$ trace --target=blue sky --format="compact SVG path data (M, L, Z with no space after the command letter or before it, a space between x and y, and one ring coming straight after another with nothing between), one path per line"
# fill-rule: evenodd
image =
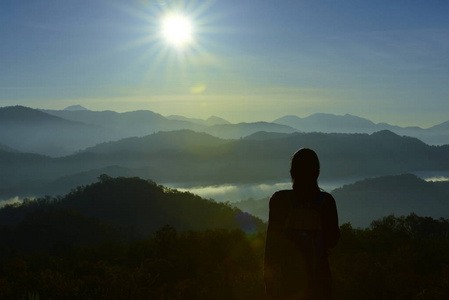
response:
M348 113L368 118L376 122L427 127L449 120L449 1L311 1L217 0L213 1L79 0L2 0L0 12L0 106L20 104L32 107L60 109L73 104L80 104L92 110L107 110L126 111L146 109L165 115L177 114L201 118L217 115L234 122L263 120L270 121L289 113L303 117L318 112L341 114ZM180 51L159 37L161 17L169 11L179 11L191 18L195 28L194 45Z

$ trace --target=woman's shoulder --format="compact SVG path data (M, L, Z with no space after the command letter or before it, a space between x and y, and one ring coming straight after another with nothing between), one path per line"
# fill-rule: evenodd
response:
M271 196L270 201L270 206L273 205L281 205L286 203L290 201L289 199L293 193L293 190L281 190L277 191Z
M286 189L284 190L279 190L274 193L272 197L279 197L289 195L292 193L293 193L293 189Z
M320 194L321 194L323 199L333 199L333 196L329 193L323 190L320 190Z
M335 204L335 200L333 196L329 193L322 190L320 192L322 195L322 200L323 198L322 204L325 206L333 207L337 204Z
M277 191L272 195L271 199L288 199L294 193L292 189L288 189L290 190L281 190Z
M288 190L281 190L277 191L271 196L270 200L270 204L281 204L290 203L290 198L295 197L295 193L294 190L290 189ZM323 190L320 190L321 200L322 198L323 203L330 203L335 202L333 196L329 193Z

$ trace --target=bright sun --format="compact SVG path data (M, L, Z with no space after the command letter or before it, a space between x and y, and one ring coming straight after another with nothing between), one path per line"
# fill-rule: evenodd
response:
M193 25L190 19L182 15L178 14L173 14L165 17L162 21L162 35L166 41L173 45L177 47L182 48L192 42L193 38Z

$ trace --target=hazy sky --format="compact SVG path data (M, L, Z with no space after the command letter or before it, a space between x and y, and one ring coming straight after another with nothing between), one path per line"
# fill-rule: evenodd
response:
M271 121L288 113L303 117L318 112L341 114L349 113L377 121L401 125L417 125L426 127L449 120L449 1L404 0L372 1L229 0L204 1L82 0L0 0L0 107L19 104L37 108L62 109L68 105L79 104L93 110L127 111L145 109L166 115L174 114L203 118L216 115L234 122L263 120ZM166 13L176 11L193 20L193 42L182 50L173 46L160 36L162 18Z

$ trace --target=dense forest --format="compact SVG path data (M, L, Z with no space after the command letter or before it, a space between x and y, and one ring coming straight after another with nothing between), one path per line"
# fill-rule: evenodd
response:
M263 299L263 254L264 232L249 235L240 230L214 230L177 232L173 227L165 226L146 239L128 243L111 242L81 246L66 244L56 244L47 251L27 253L1 246L0 295L2 299L251 299L258 300ZM330 255L334 280L334 293L337 299L449 299L449 220L435 220L411 215L407 217L396 218L391 216L374 222L369 230L354 229L348 224L342 225L342 240Z
M221 204L187 193L183 193L137 178L112 178L105 175L96 184L80 187L63 197L47 197L7 206L0 210L0 299L255 299L264 299L263 263L265 223L227 204ZM374 221L366 229L354 228L348 223L341 225L342 237L338 246L330 252L335 299L449 299L449 220L411 215L401 217L389 216Z

